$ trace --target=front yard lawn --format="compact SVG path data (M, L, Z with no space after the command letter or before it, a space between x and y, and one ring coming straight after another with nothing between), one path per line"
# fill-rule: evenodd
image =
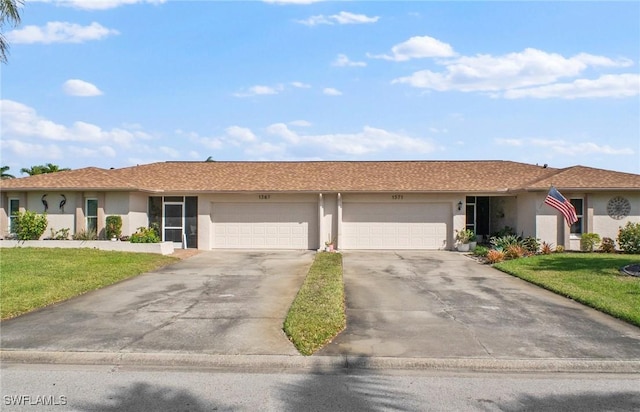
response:
M8 248L3 248L0 252L0 316L3 320L82 294L175 262L176 258L153 254L102 251L91 249Z
M562 254L541 255L511 260L495 264L495 268L577 301L640 327L640 278L624 275L618 269L628 264L640 264L640 255L603 254L599 253L560 253Z
M346 318L344 302L345 298L342 271L342 256L337 253L318 253L301 288L293 302L284 322L284 331L301 354L310 355L323 346L344 329L346 325Z

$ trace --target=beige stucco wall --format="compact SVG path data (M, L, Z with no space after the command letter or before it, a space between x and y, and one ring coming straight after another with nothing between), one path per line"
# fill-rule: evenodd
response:
M130 235L136 232L139 227L148 227L149 223L148 214L148 200L149 196L148 194L134 193L130 193L128 201L129 203L129 213L127 218L123 220L123 230L122 228L123 235Z
M337 222L338 200L337 194L324 194L322 198L322 205L323 203L320 226L320 248L325 247L325 241L336 240L335 247L339 247L338 242L338 226Z
M516 229L518 234L524 237L538 237L536 226L537 225L536 218L537 196L533 193L524 193L518 195L516 199L517 217L516 222L517 220Z
M497 197L491 197L490 201L491 217L491 221L490 232L492 233L497 232L508 226L516 230L519 235L520 231L518 227L518 215L519 217L518 208L518 201L516 197L512 196L499 196Z
M611 192L605 193L597 193L589 195L590 205L593 209L593 223L591 228L588 228L588 232L598 234L602 237L608 237L615 240L618 235L619 228L623 227L629 222L636 223L640 222L640 192L637 193ZM608 215L607 206L609 200L617 195L625 198L631 203L631 210L629 216L620 220L613 219Z

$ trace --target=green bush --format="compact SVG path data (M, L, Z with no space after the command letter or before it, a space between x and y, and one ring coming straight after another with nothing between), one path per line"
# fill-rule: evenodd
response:
M67 240L69 239L70 229L68 228L63 228L59 230L56 231L54 228L50 228L50 234L51 232L50 239L53 240Z
M600 236L596 233L585 233L581 235L580 245L581 251L593 252L597 245L600 244L601 240Z
M624 252L629 253L636 254L640 253L640 223L634 223L628 222L624 228L620 228L617 240L620 247Z
M506 235L498 237L493 237L489 240L494 249L499 251L503 251L507 249L511 246L522 246L522 240L516 235Z
M540 248L540 244L539 240L533 237L527 237L522 241L522 245L526 251L530 254L536 254L539 252Z
M107 216L106 221L106 225L105 230L107 239L116 238L120 238L121 234L122 224L122 217L118 215L110 215L112 216Z
M77 232L77 233L72 236L73 240L97 240L98 236L97 237L97 232L94 230L86 230L84 229Z
M15 230L16 236L18 240L38 240L44 233L48 224L46 214L38 215L36 212L28 211L16 213L14 218Z
M157 233L153 228L139 227L136 233L132 234L130 238L130 243L160 243L160 238Z
M478 245L473 251L472 253L477 256L484 257L486 257L489 250L487 247L480 245Z
M616 249L615 248L615 241L612 239L608 237L603 237L601 245L599 251L600 251L604 253L615 253Z

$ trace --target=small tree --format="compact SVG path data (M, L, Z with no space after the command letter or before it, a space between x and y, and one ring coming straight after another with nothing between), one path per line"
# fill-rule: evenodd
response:
M122 224L122 220L121 216L117 215L113 215L111 216L107 216L106 221L106 225L105 229L106 231L106 235L108 239L115 238L120 238L121 234Z
M640 253L640 222L636 223L628 222L624 228L620 228L617 240L620 247L624 252L629 253L636 254Z
M593 252L596 246L600 244L601 240L600 236L596 233L585 233L581 235L580 246L582 251Z
M46 214L38 215L37 213L30 211L23 212L18 212L14 217L16 235L18 239L23 241L28 240L38 240L44 233L48 224Z

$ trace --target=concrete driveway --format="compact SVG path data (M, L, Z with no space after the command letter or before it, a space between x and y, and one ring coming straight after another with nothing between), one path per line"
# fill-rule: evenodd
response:
M146 274L45 309L10 320L2 322L0 342L3 350L65 351L86 352L171 352L217 354L298 354L282 331L282 322L310 267L314 256L313 252L217 252L205 252L155 272Z
M640 329L488 267L455 252L350 252L344 252L344 278L346 291L347 329L318 354L323 355L358 355L367 356L417 358L563 359L640 360Z

